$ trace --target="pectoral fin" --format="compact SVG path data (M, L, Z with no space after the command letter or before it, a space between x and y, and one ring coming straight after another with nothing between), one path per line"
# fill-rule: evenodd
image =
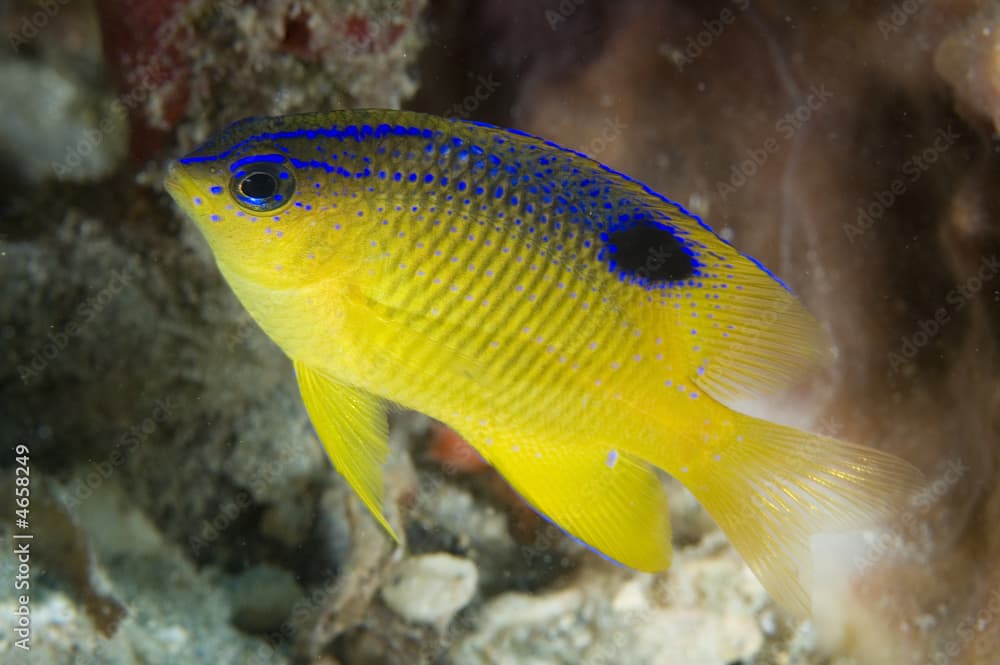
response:
M378 398L368 392L336 381L295 360L294 365L303 401L316 431L333 465L346 479L374 516L398 543L399 538L382 513L383 483L381 466L389 456L388 425L384 407Z

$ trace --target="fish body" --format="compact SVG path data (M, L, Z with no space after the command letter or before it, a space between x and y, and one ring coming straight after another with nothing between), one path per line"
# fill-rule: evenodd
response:
M453 427L534 506L566 530L616 561L647 571L664 570L670 562L670 529L666 500L656 467L684 482L717 521L770 592L790 610L808 609L808 539L814 533L863 525L889 506L892 494L915 484L916 471L891 455L750 418L727 405L783 387L824 354L820 329L784 284L754 259L743 256L685 208L592 159L533 136L485 125L399 111L361 110L239 121L171 167L166 188L203 232L227 281L255 320L293 361L307 410L330 457L382 524L395 535L381 511L381 464L387 456L385 402L394 402L425 413Z

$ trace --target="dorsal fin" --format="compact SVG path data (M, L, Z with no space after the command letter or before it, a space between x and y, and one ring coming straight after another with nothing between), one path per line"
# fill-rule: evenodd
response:
M645 185L581 153L515 130L502 130L483 123L468 123L491 133L559 151L562 177L558 191L601 230L598 260L630 286L646 289L653 311L645 321L659 335L670 336L672 361L687 369L701 389L721 401L728 402L778 391L794 382L804 370L826 356L824 332L784 283L754 258L741 254L693 213ZM601 191L603 207L586 194Z
M673 361L688 370L701 389L720 401L727 402L774 392L790 385L807 368L824 357L824 332L785 284L758 261L737 251L692 213L628 177L608 169L608 176L632 206L632 221L606 235L608 268L619 272L620 278L646 289L655 329L671 336ZM625 239L625 251L613 244Z

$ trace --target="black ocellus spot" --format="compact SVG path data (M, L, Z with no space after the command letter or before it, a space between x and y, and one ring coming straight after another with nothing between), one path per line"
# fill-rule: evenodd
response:
M633 275L638 278L656 282L682 280L693 275L695 268L694 259L685 249L681 241L668 229L660 226L640 225L608 234L608 241L617 268Z

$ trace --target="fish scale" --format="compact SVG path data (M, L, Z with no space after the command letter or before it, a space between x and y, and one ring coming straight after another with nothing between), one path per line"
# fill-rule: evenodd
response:
M401 111L361 110L246 120L235 124L171 167L166 188L206 237L223 275L253 317L292 360L307 411L331 460L390 535L397 532L382 510L382 464L388 456L385 400L417 409L454 427L541 513L604 556L641 570L663 571L671 560L669 513L656 468L678 477L713 516L771 594L791 611L809 611L810 537L817 533L866 525L892 509L894 496L919 483L916 470L888 454L749 417L731 408L741 401L786 388L809 366L825 356L821 330L781 280L717 236L701 219L650 188L583 155L521 132Z
M535 261L528 255L507 256L515 260L502 261L505 240L499 240L485 253L481 244L466 242L468 236L482 235L486 223L474 215L462 214L450 208L437 211L437 218L427 215L425 220L416 219L416 225L439 222L442 215L447 221L435 228L448 230L448 236L435 244L432 227L431 235L411 233L413 237L426 238L430 246L441 247L442 253L436 266L434 256L411 262L409 266L422 266L428 274L440 275L442 288L437 293L432 286L410 277L411 289L402 288L406 281L402 275L393 279L386 290L399 302L414 301L412 290L419 291L425 300L414 302L421 311L437 311L465 307L464 318L467 328L488 331L501 329L506 313L496 308L476 307L489 284L466 278L464 266L478 261L499 266L498 271L509 276L508 283L499 282L497 290L501 292L515 290L518 285L522 286L521 297L528 297L543 289L545 280L553 281L557 274L549 261ZM508 330L518 331L527 328L533 332L527 336L532 339L540 335L547 343L558 342L558 329L578 331L586 316L566 299L549 299L550 311L544 311L545 301L539 300L538 307L523 309L524 315L513 320ZM522 354L521 358L526 367L501 362L513 375L528 369L527 386L536 385L531 379L547 365L529 354ZM485 353L491 341L488 334L461 341L463 346L479 346ZM407 197L412 206L421 210L427 208L431 196L422 197ZM452 161L436 172L436 179L455 170L456 164ZM528 403L537 403L537 396L521 393L520 397L526 404L509 406L525 408ZM508 206L500 205L497 212L512 219L517 213ZM392 231L402 226L397 217L396 223L387 227ZM421 178L415 174L407 180L420 183ZM575 326L562 324L568 318L573 318ZM510 191L513 187L508 178L504 185ZM531 270L531 265L540 265L545 269ZM457 284L461 285L456 292L448 292ZM433 366L420 359L432 372ZM507 224L500 229L515 228ZM376 163L372 169L379 169L381 165ZM531 218L521 225L533 223ZM466 296L472 296L471 302L466 301ZM461 229L456 226L461 223L466 224ZM448 330L450 335L459 330ZM411 230L415 220L410 219Z

